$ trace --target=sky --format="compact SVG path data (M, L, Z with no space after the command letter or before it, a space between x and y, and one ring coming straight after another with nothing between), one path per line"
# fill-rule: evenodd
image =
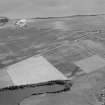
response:
M5 16L13 18L20 18L27 17L25 18L38 17L46 17L55 16L53 17L58 16L67 16L76 15L99 14L104 14L105 12L105 0L0 0L0 14L1 16Z

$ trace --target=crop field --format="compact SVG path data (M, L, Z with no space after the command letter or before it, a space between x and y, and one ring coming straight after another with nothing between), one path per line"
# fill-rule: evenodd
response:
M6 72L1 69L5 68L9 67L8 66L16 63L33 56L37 56L40 55L44 57L54 66L66 76L67 76L69 80L72 76L74 80L72 80L74 84L71 90L67 92L58 94L50 94L39 96L33 96L29 98L22 101L20 105L99 105L94 97L94 95L98 89L98 91L105 86L102 85L105 83L104 79L105 77L105 70L104 72L105 67L99 68L95 71L93 72L87 73L82 69L74 63L83 60L96 55L100 57L105 60L105 15L100 15L86 16L82 16L66 17L39 19L33 19L33 22L31 22L27 23L27 26L21 28L13 23L17 20L11 20L11 22L5 27L0 29L0 69L1 67L0 74L1 74L6 75ZM12 85L10 80L4 81L6 79L10 77L2 77L2 75L1 75L0 82L0 87L5 86ZM9 103L4 104L0 101L0 105L11 105L11 103L7 104ZM60 100L64 100L65 101L60 101ZM36 98L36 100L33 99ZM54 104L52 103L55 102Z

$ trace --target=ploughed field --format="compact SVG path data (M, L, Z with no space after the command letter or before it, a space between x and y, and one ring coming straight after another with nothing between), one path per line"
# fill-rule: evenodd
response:
M79 16L69 17L38 19L31 19L34 21L27 23L27 26L20 28L13 23L17 20L11 20L11 21L7 27L3 28L0 29L0 64L1 72L4 76L6 72L1 70L4 68L17 62L19 62L24 59L26 59L32 56L40 55L43 56L53 65L60 71L70 79L72 78L73 85L71 89L71 90L62 93L50 94L51 93L40 95L35 95L28 97L27 97L20 102L16 102L22 105L100 105L102 100L99 102L99 98L97 94L103 89L104 91L105 77L105 69L104 67L99 70L89 73L87 73L79 67L75 65L75 62L85 59L94 55L97 55L104 59L105 55L105 15L96 15L92 16ZM0 87L5 86L9 85L8 84L12 86L11 81L7 78L9 77L2 77L2 75L1 76L0 82L1 86ZM10 102L10 104L8 99L7 103L3 101L1 101L0 105L4 105L17 104L14 102ZM4 82L3 78L8 80L6 80Z
M19 61L20 60L27 58L34 55L40 54L47 58L50 62L57 66L58 64L59 66L62 62L65 66L65 62L71 63L71 61L79 60L82 58L90 56L93 54L93 51L90 51L89 48L90 47L88 43L90 43L89 41L95 41L91 44L94 44L93 48L94 47L96 47L100 49L99 46L97 46L101 42L103 45L104 47L104 29L105 27L104 20L105 22L104 15L98 15L96 16L80 16L60 18L42 19L34 19L34 21L29 23L28 24L26 27L20 28L16 26L15 27L14 21L16 20L11 20L10 26L0 29L0 59L1 67L5 67L6 66L14 63ZM78 40L78 42L74 41L77 40ZM87 44L88 50L86 47Z

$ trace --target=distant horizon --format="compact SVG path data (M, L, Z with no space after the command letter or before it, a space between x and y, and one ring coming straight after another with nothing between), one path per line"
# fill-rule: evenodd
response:
M4 0L0 0L0 15L3 16L4 16L12 18L31 18L35 17L33 18L40 17L61 17L65 16L80 15L86 15L101 14L105 14L105 0L42 0L44 1L40 0Z
M63 16L55 16L43 17L34 17L30 18L26 17L25 19L44 19L57 18L70 18L82 16L94 16L105 15L105 14L89 14L85 15L69 15L65 16L67 15ZM23 19L21 18L9 18L12 19ZM8 18L10 17L4 16L0 16L0 17L4 17Z
M42 18L41 19L54 18L64 18L68 17L66 18L70 17L69 18L81 16L96 16L101 15L105 15L105 14L89 14L85 15L86 14L82 15L69 15L65 16L67 15L63 16L55 16L43 17L35 17L35 19L40 18L38 19Z

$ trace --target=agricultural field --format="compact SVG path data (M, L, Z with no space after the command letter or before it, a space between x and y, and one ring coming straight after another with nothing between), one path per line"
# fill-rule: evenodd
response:
M0 89L1 87L0 94L0 105L56 105L100 105L105 102L102 102L102 98L100 101L99 98L101 98L97 96L105 86L105 15L95 15L91 16L86 15L82 16L62 17L57 18L31 19L29 19L33 21L28 22L26 26L22 27L16 26L15 22L18 20L12 20L8 23L4 27L0 29L0 69L1 67L0 74ZM53 88L49 87L41 88L40 89L35 91L33 87L26 87L23 93L27 92L27 96L29 91L29 93L39 91L37 92L41 91L45 93L41 95L33 95L29 97L26 97L22 95L20 90L15 90L16 92L13 93L9 91L11 90L6 89L7 93L6 92L2 93L2 87L4 90L4 88L9 86L13 86L13 84L11 80L6 71L7 68L12 65L22 61L31 57L33 56L35 57L38 56L42 56L49 62L57 69L67 77L72 83L73 84L69 91L68 91L61 93L52 94L45 92L46 91ZM16 102L14 101L9 101L8 98L6 102L4 98L3 97L9 92L10 96L12 93L16 95L17 91L17 98L18 96L19 100L14 98L14 100L18 100ZM89 62L89 65L87 64L82 63L85 62ZM22 97L24 99L21 99L21 95ZM59 86L56 88L60 88Z

